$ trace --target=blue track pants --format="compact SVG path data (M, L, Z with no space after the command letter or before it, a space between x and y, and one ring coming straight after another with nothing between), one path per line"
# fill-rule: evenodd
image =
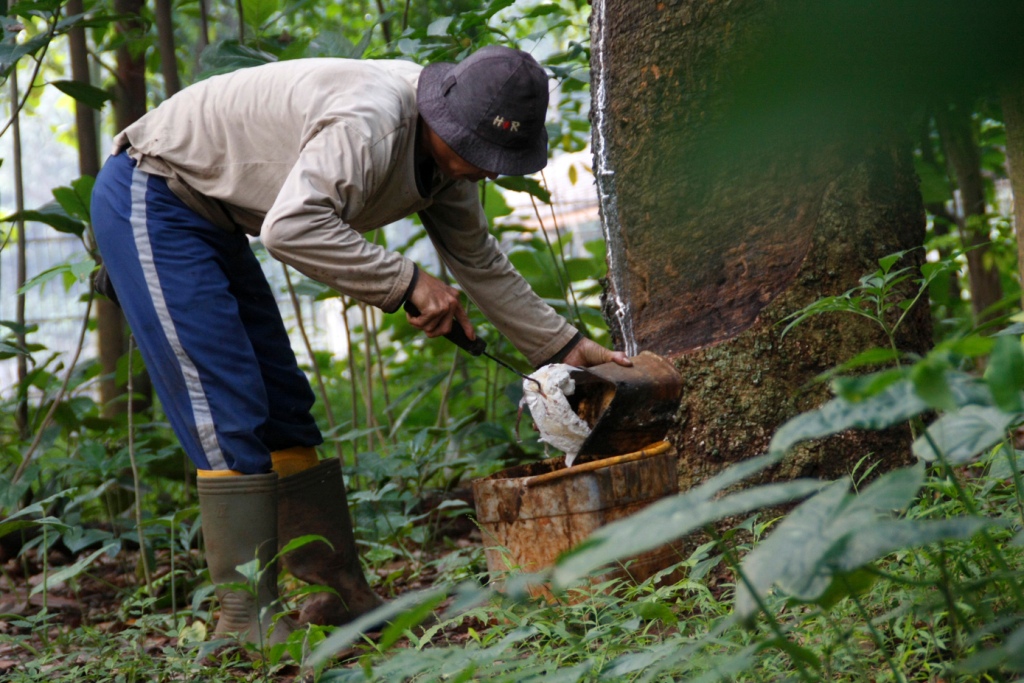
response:
M233 470L254 474L271 471L270 452L295 446L316 446L323 440L310 411L314 398L307 377L300 371L273 294L243 232L221 229L193 212L168 189L165 179L140 171L125 152L108 159L96 181L92 201L92 216L97 245L170 423L187 454L200 470Z

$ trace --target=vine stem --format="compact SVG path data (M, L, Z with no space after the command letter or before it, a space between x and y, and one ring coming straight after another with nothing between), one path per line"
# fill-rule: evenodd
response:
M341 316L345 332L347 349L347 358L349 369L349 381L351 390L352 424L353 431L358 428L359 420L357 391L358 379L353 349L351 328L348 318L348 299L342 295L341 299L342 307ZM358 471L358 440L353 437L353 464Z
M575 315L581 331L588 339L590 335L582 318L580 311L579 305L568 269L563 260L562 263L566 278L568 292L571 297ZM548 205L551 216L552 223L558 243L562 245L562 236L558 220L555 211L554 203L550 202ZM550 189L543 169L540 173L545 189L550 193Z
M358 306L363 323L363 349L365 364L365 382L364 401L366 406L367 426L372 429L380 447L387 446L376 417L374 406L373 383L373 363L371 345L371 313L363 302L359 302Z
M530 194L530 199L544 239L552 259L556 276L568 309L574 313L581 332L585 331L577 305L574 309L575 295L571 283L568 279L568 271L564 269L564 263L556 252L548 234L538 206L534 197Z
M152 580L152 574L149 566L142 523L142 507L141 500L142 496L140 478L134 447L134 421L133 398L134 391L132 359L134 352L134 336L129 334L127 372L128 370L127 387L128 441L128 452L131 465L135 495L135 503L134 507L138 539L140 547L140 557L147 588L150 596L154 595Z
M21 463L11 478L11 485L17 483L33 458L41 442L42 438L66 392L84 345L84 341L89 323L94 294L90 287L86 307L86 309L74 354L57 394L54 398L49 409L44 417L40 426Z

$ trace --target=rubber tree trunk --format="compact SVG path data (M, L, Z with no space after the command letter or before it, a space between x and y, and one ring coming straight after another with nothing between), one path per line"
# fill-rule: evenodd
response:
M777 11L781 3L750 0L717 3L689 0L667 3L637 3L631 0L594 0L592 20L592 79L595 168L608 247L609 274L605 310L619 344L632 354L645 349L673 358L686 383L673 440L681 453L680 476L683 490L736 461L762 454L779 424L829 398L828 388L811 382L820 373L868 348L889 345L879 328L858 316L833 314L816 318L783 336L781 322L793 312L823 296L839 294L857 285L860 277L878 269L878 258L923 244L925 216L907 143L853 109L822 110L836 86L813 72L789 78L819 52L817 45L795 46L790 54L769 53L787 16ZM775 476L839 476L871 452L884 468L908 462L910 438L907 428L881 433L852 433L801 448ZM901 348L921 352L930 344L931 332L927 304L914 309L898 339ZM909 253L899 265L920 265L921 249Z

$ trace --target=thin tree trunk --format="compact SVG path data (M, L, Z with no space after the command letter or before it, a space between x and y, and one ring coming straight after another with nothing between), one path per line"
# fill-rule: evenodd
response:
M118 385L115 379L118 363L128 350L128 336L127 327L121 310L107 299L97 298L96 303L100 362L105 379L101 384L101 397L106 415L121 414L127 412L127 402L120 400L126 390L125 385ZM117 130L122 130L142 116L146 110L145 54L132 52L132 40L127 40L117 49L117 81L115 111L115 126ZM135 379L134 388L144 399L133 401L133 410L142 411L151 405L152 386L147 374ZM115 0L114 9L121 16L138 17L142 8L142 0ZM116 30L124 35L142 29L141 19L127 19L117 24Z
M390 20L384 19L384 15L387 13L382 0L376 0L378 11L381 18L381 25L382 33L385 43L390 44L392 37Z
M197 64L200 55L209 44L209 25L207 4L207 0L199 0L200 18L200 28L199 39L196 48L196 54Z
M118 95L115 110L115 123L117 130L122 130L145 114L147 105L146 87L145 56L142 51L136 52L131 48L140 46L138 42L130 40L130 34L144 29L140 16L143 5L143 0L114 0L114 8L117 13L127 18L117 24L117 31L127 38L117 49L117 57Z
M172 0L155 0L155 14L161 65L161 70L165 87L165 97L169 98L181 89L176 55L172 14Z
M78 143L79 171L80 175L94 177L98 174L100 166L99 144L95 111L90 107L76 100L75 105L76 127ZM69 31L69 53L73 80L80 83L91 84L85 29L79 25ZM67 11L70 16L83 13L83 0L68 0Z
M17 76L17 67L11 70L9 79L10 99L12 111L12 136L16 213L21 216L24 210L24 198L22 156L20 129L20 114L17 110L19 95ZM21 290L27 280L27 241L25 231L25 221L20 218L16 221L18 251L16 283L17 290L16 317L17 328L16 337L19 347L25 350L27 342L25 331L26 318L25 295ZM21 440L27 440L31 434L29 422L26 380L28 372L27 357L20 353L17 357L17 368L19 392L26 392L19 396L16 411L16 422Z
M1022 308L1024 308L1024 87L1018 85L1006 91L1002 99L1004 121L1006 132L1006 153L1009 177L1014 199L1014 224L1017 237L1018 259L1018 271L1022 289Z
M100 382L100 395L106 414L123 412L124 408L115 400L124 393L123 388L117 386L114 376L118 359L123 353L123 323L121 311L107 302L97 300L97 321L99 354L103 377ZM95 110L75 100L76 128L78 143L79 172L81 176L96 176L100 170L99 147ZM80 26L69 31L69 48L72 78L76 82L87 84L91 82L85 30ZM68 14L77 14L83 11L83 0L68 0ZM99 259L91 233L88 246L94 257Z
M948 210L943 202L929 202L924 205L927 212L933 216L933 230L935 235L942 236L948 235L953 227L959 227L958 218ZM922 160L938 173L944 173L944 169L936 157L931 132L932 117L928 117L924 123L920 143ZM960 286L960 279L957 271L951 269L945 285L948 289L947 298L951 304L960 301L961 297ZM945 258L950 255L950 249L946 247L940 250L940 257Z
M980 324L993 316L994 312L991 308L1003 298L998 268L987 263L990 239L987 227L984 187L981 171L980 153L974 137L970 113L960 106L952 106L938 112L937 120L940 136L950 169L959 189L962 219L961 234L967 254L969 282L972 306L976 324Z

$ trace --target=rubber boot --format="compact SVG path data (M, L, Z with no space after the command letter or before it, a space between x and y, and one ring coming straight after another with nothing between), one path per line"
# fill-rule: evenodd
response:
M294 622L286 616L274 619L283 611L278 599L277 584L277 570L273 559L277 551L277 508L276 504L278 477L276 473L211 478L199 477L197 482L207 563L220 605L220 614L215 631L216 635L237 634L239 639L259 647L268 647L285 641L295 627ZM236 567L258 558L261 572L254 592L222 587L225 583L240 583L246 580Z
M332 588L338 594L320 593L311 595L304 603L299 619L301 624L342 625L378 607L382 602L366 581L357 553L339 460L335 457L321 462L314 467L281 479L278 486L278 540L282 547L294 538L310 534L321 535L329 541L333 549L321 541L311 542L283 556L284 564L295 577L308 583Z

